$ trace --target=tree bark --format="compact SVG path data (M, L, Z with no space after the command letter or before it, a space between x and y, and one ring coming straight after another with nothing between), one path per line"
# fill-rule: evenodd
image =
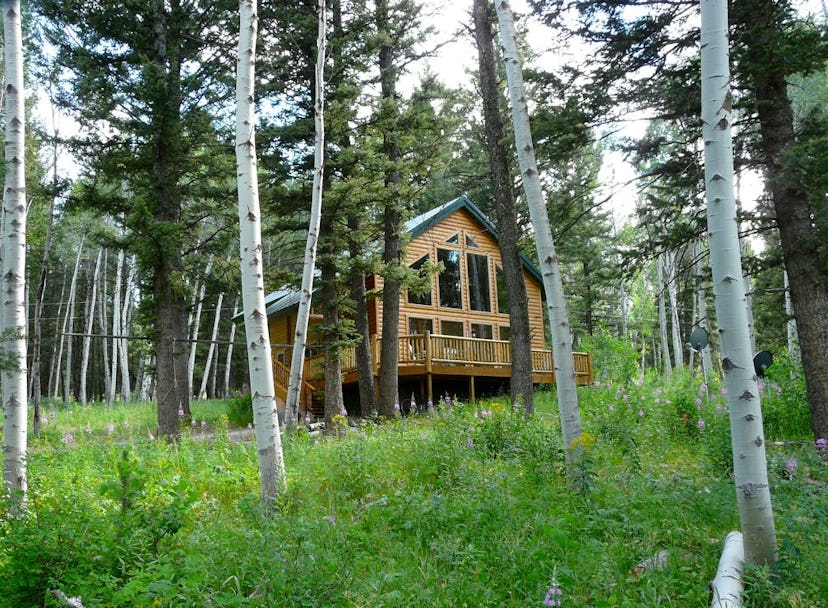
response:
M42 396L41 375L42 325L42 319L44 300L51 257L51 240L54 217L54 208L55 196L50 200L41 271L36 298L34 316L32 320L33 337L32 352L31 375L30 381L31 387L30 393L33 405L33 434L38 437L40 429L41 405ZM57 183L56 170L56 142L53 158L55 177L53 181L53 186Z
M290 373L285 410L285 423L289 429L296 424L303 381L304 361L308 327L311 309L317 248L321 218L325 149L324 110L324 70L326 50L326 7L325 0L318 0L318 21L317 58L315 70L314 103L315 132L314 170L311 207L305 253L299 305L291 360Z
M0 281L2 288L2 313L0 323L3 339L0 346L5 364L0 368L0 382L4 415L3 438L4 471L3 478L4 491L11 492L13 510L18 511L25 505L27 488L26 454L27 450L27 337L25 300L26 234L25 122L25 97L23 71L22 13L19 0L3 0L5 91L6 124L5 129L5 180L2 228L2 275Z
M87 376L94 318L95 312L99 278L103 249L100 249L97 255L94 269L91 280L91 294L88 295L87 300L85 323L85 330L82 345L82 353L80 373L80 385L79 392L81 404L85 407L88 403L87 386Z
M212 254L208 260L204 278L196 289L196 308L192 320L189 334L191 338L187 371L189 391L190 396L194 396L194 373L200 327L200 321L206 290L206 280L212 269L213 259Z
M776 10L769 0L751 0L739 9L751 20L750 43L762 60L750 62L754 84L767 183L771 194L781 241L785 268L789 276L791 302L795 313L796 326L810 409L814 438L828 438L828 313L828 270L819 263L819 241L813 220L815 210L793 173L796 169L786 167L785 156L796 140L792 110L785 75L787 61L777 55L783 51L774 40L777 35Z
M567 462L572 462L580 457L580 451L574 442L582 432L572 348L572 339L561 275L534 154L526 96L511 7L507 0L495 0L498 19L501 31L501 41L511 103L516 145L524 190L535 235L535 242L547 299L547 312L550 324L559 412Z
M665 263L667 274L667 287L670 305L671 315L671 329L674 364L675 369L682 369L684 364L683 351L683 343L681 338L679 310L678 308L677 259L676 252L672 250L665 251Z
M226 357L225 370L223 384L223 392L222 397L227 398L229 395L229 389L235 336L237 328L237 325L234 319L238 313L238 298L234 301L233 312L231 318L230 332L228 340L228 348Z
M213 366L213 362L216 351L216 343L220 323L221 309L224 297L223 291L218 297L213 327L211 335L211 341L209 347L200 389L198 395L199 399L207 399L207 386Z
M127 338L130 334L131 316L132 306L135 294L135 284L137 268L136 258L133 254L130 267L126 278L123 303L121 313L121 328L118 335L124 336L120 341L119 347L121 378L121 392L124 402L129 402L132 397L132 389L130 376L129 359L129 341Z
M754 372L748 326L736 211L731 133L730 85L727 5L726 0L701 0L702 135L704 142L704 167L711 263L724 373L730 416L734 477L746 558L747 562L772 567L776 560L776 536L768 481L760 396Z
M666 292L664 282L664 264L663 255L659 255L656 259L657 289L658 295L658 312L662 359L665 378L669 378L672 372L672 365L670 357L666 309Z
M254 88L254 70L256 53L257 7L255 0L241 0L239 4L240 23L237 61L235 146L238 182L242 290L249 372L259 464L261 497L266 505L272 505L285 485L285 470L274 391L272 359L264 296L261 231L255 138Z
M113 297L111 329L112 338L111 339L112 349L111 368L109 376L110 382L107 387L106 398L106 402L108 406L114 405L117 391L118 365L120 360L119 355L119 349L121 345L121 341L116 337L120 334L121 328L121 297L122 289L121 285L123 276L123 268L125 257L125 251L119 250L116 268L115 281L113 289Z
M391 196L386 198L383 214L383 235L384 249L382 259L384 265L383 276L382 302L383 318L394 320L382 324L382 335L380 359L378 411L380 415L391 418L399 412L399 393L398 374L399 352L399 328L397 322L400 312L401 282L398 277L402 262L402 224L403 218L401 203ZM397 164L401 153L396 138L396 115L398 111L396 105L398 68L394 63L393 41L388 34L389 26L389 11L388 0L377 0L375 7L377 32L384 37L380 45L378 60L381 94L381 112L391 119L386 122L386 129L383 135L383 152L386 159L385 186L394 193L402 180Z
M497 224L504 276L509 299L510 340L511 344L511 372L510 393L513 404L523 406L527 416L534 412L534 396L528 299L518 245L519 231L511 170L506 145L506 132L499 102L501 93L498 84L493 46L494 36L492 29L493 16L489 0L474 0L474 19L481 93L484 114L485 136L491 173L491 181L495 199Z

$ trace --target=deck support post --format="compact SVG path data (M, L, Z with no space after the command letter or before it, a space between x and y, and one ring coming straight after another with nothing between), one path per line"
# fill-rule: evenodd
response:
M475 376L469 376L469 397L470 403L476 403L475 386Z
M426 330L424 333L425 357L426 378L428 401L434 404L433 395L432 370L432 347L430 331Z

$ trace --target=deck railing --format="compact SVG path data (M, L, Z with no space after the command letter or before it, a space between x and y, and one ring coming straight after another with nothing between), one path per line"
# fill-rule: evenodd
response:
M509 341L503 341L432 334L427 333L399 336L398 341L400 366L423 366L425 372L431 372L434 366L469 366L485 368L509 367L511 363L511 345ZM579 384L588 384L592 382L592 366L590 353L573 352L576 377ZM550 350L532 349L533 372L543 374L554 374L553 356ZM311 379L321 379L324 374L324 355L319 355L306 360L306 378ZM347 373L356 371L355 348L343 349L341 354L342 372ZM380 361L381 339L375 337L372 341L373 362L377 373Z

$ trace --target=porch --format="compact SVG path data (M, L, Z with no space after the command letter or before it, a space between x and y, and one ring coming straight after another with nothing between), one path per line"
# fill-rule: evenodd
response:
M429 400L434 400L434 380L444 378L467 378L469 399L474 401L476 397L475 378L500 378L507 379L511 377L511 345L509 341L482 339L425 333L399 336L399 377L422 381L423 391ZM301 401L306 408L316 414L313 399L314 391L322 389L324 384L324 354L306 358L304 374L305 381ZM532 349L533 380L536 384L555 383L554 359L550 350ZM577 385L587 385L594 382L591 353L573 352L576 381ZM341 362L344 386L355 385L358 379L354 347L343 351ZM274 367L277 395L285 396L289 369L276 361ZM381 339L374 335L371 342L374 377L378 376L380 363Z

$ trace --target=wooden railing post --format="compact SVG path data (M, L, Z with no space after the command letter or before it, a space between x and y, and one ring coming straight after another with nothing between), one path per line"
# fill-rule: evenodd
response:
M379 365L379 356L378 339L376 334L371 334L371 349L372 357L373 375L376 376L378 375Z

